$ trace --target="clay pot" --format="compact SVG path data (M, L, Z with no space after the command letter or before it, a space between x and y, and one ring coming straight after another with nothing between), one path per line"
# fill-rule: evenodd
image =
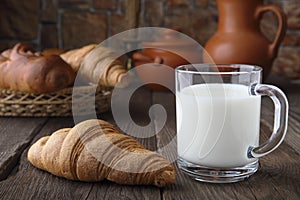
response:
M143 50L139 52L135 52L133 55L133 59L136 66L144 65L148 67L140 69L137 66L136 70L141 80L145 82L153 82L153 84L147 84L148 87L153 90L159 90L164 91L168 89L159 84L154 83L161 83L167 86L173 86L169 89L174 89L175 85L175 71L174 69L178 66L191 63L199 63L202 59L202 52L198 44L194 40L183 37L179 32L169 29L167 29L162 32L162 38L158 40L151 42L142 42ZM166 66L170 67L173 70L166 70Z
M205 46L205 49L208 54L203 54L204 62L213 62L217 64L249 64L258 65L263 68L264 76L265 78L269 74L271 69L273 60L276 58L279 46L284 37L286 30L286 19L285 15L280 8L273 5L263 5L261 0L242 1L240 0L217 0L217 3L219 15L219 23L217 32L208 41ZM260 30L260 21L262 14L269 11L273 12L278 17L278 29L274 39L272 42L267 39Z

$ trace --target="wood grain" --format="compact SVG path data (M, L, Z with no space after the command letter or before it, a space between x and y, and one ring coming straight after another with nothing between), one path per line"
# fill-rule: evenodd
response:
M73 198L76 193L73 192L78 188L83 190L84 186L76 182L68 181L58 177L52 175L46 172L40 170L34 167L28 162L27 157L28 145L26 149L22 154L19 164L15 172L12 174L5 180L0 183L0 199L58 199ZM52 118L47 121L44 127L40 130L38 135L32 140L32 143L44 136L49 135L56 130L60 128L69 127L73 126L73 120L70 118ZM28 118L27 121L34 121L33 119Z
M17 163L21 154L33 138L38 132L45 122L47 120L43 118L27 119L29 118L0 118L0 133L1 137L0 138L0 181L6 178ZM24 123L22 127L17 125L21 119Z
M149 200L156 199L160 199L160 194L159 189L153 186L133 186L119 185L105 181L103 183L97 184L94 185L87 199L89 200L96 199L107 199L111 200L118 199L122 200L135 199L145 199Z
M18 170L6 180L0 183L0 199L95 199L94 197L102 199L152 199L157 199L160 195L159 189L151 186L125 186L116 184L106 181L99 183L86 183L66 180L66 179L54 176L48 173L33 167L27 160L27 149L22 155ZM51 119L33 140L33 142L46 135L49 135L56 130L60 128L69 127L73 127L73 120L70 118L65 118L61 119Z
M30 145L43 136L48 135L60 128L74 126L73 118L0 118L0 176L5 178L0 183L0 199L27 199L128 199L230 199L255 199L259 200L300 199L300 140L299 136L300 124L300 85L295 85L285 80L277 81L276 76L274 80L269 78L268 83L277 85L284 90L288 96L290 104L289 126L286 138L279 148L270 154L260 159L260 166L258 171L247 180L231 184L211 184L198 182L193 180L178 169L176 162L177 152L175 98L173 94L165 92L152 92L143 87L136 91L130 101L129 109L132 120L125 116L121 119L124 124L123 132L135 137L149 149L157 151L172 162L177 172L177 182L162 189L151 186L133 186L121 185L106 181L95 183L87 183L72 181L57 177L34 167L27 161L27 153ZM273 123L273 107L270 100L263 100L261 128L261 142L266 141L271 134ZM154 117L154 123L145 131L140 132L140 127L146 126L150 123L149 108L155 104L160 104L165 108L167 115L167 121L162 130L157 130L161 123L160 118ZM99 118L106 120L116 125L114 116L109 112L99 115ZM118 103L122 103L121 96Z
M282 198L293 199L297 199L300 194L300 167L299 169L300 156L298 152L290 146L287 142L283 142L276 150L260 159L261 166L260 171L268 175L268 183L272 183L274 188L279 194L278 196ZM271 130L270 129L270 125L266 125L262 122L262 129L261 127L262 135L262 140L265 141L269 138L268 134Z
M300 154L300 99L299 95L300 87L299 83L298 85L291 83L291 81L278 76L274 76L269 79L267 83L279 87L286 95L288 99L289 105L289 113L288 122L289 120L288 126L288 130L287 134L285 138L285 141ZM266 100L267 96L263 100L262 111L262 118L269 123L272 128L273 125L273 118L274 108L273 104L270 100Z

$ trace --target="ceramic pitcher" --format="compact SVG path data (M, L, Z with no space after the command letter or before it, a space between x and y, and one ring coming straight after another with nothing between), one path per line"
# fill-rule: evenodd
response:
M162 64L174 69L178 66L191 63L197 63L201 62L202 50L197 42L186 36L177 31L170 29L163 29L161 32L161 37L154 41L144 42L142 43L143 51L133 53L133 58L136 66L143 65L147 63L153 63L153 65L147 65L147 68L135 68L140 78L145 82L151 81L156 82L165 82L166 85L171 85L175 86L175 80L174 71L167 70L159 65L155 64ZM159 90L164 91L168 89L160 85L156 84L148 84L147 86L152 90Z
M219 15L219 22L217 32L208 41L205 46L206 53L203 54L204 62L214 62L220 64L229 64L233 63L258 65L264 68L264 72L263 76L266 77L270 72L273 60L276 58L279 46L284 37L286 30L286 16L280 8L274 5L263 5L262 0L217 0L217 3ZM269 11L273 12L278 17L278 26L276 34L273 41L269 41L260 30L260 21L264 13Z

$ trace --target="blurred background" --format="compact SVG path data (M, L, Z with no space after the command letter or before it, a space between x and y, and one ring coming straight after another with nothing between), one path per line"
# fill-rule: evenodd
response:
M203 46L206 42L216 31L218 23L218 12L215 0L28 0L24 1L16 0L1 0L0 5L0 51L10 48L17 42L26 42L32 44L36 49L54 48L71 49L81 47L88 44L101 42L107 38L113 35L132 28L153 26L158 27L174 28L196 40ZM272 72L292 78L300 78L300 0L264 0L264 4L271 4L280 6L287 15L288 29L284 40L281 45L278 56L273 65ZM276 18L272 13L268 13L263 16L261 27L262 31L271 41L276 32L277 22Z

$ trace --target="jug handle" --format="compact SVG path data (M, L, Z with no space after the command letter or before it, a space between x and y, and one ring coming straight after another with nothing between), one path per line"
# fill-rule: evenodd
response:
M269 55L273 58L277 56L277 51L279 46L283 39L284 38L287 27L286 15L285 14L280 7L273 5L261 5L263 6L259 6L256 11L256 18L259 19L260 19L263 13L266 12L270 11L274 13L277 17L278 21L278 29L276 33L275 37L272 43L270 44L269 49Z

